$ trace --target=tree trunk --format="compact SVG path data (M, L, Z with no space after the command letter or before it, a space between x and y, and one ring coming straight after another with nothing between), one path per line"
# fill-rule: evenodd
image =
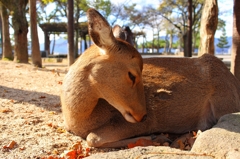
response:
M157 43L157 53L159 53L160 45L160 31L158 31L157 36L158 36Z
M238 0L234 0L233 13L233 25L232 42L232 56L231 67L231 71L240 81L240 8L240 1Z
M69 66L73 64L74 62L74 26L73 11L73 0L68 0L68 23L67 27L68 41L68 64Z
M75 59L78 58L78 55L79 51L78 53L79 49L78 45L79 43L79 31L77 28L75 32L76 34L75 42L75 46L74 55ZM76 23L78 24L78 22ZM79 25L77 25L77 26L78 26Z
M28 43L27 39L28 27L28 23L26 17L26 7L28 0L13 0L13 1L15 5L13 5L13 14L12 21L14 32L14 38L15 42L14 51L14 61L17 62L24 63L28 63L28 47L27 49Z
M198 55L199 56L203 55L204 53L208 53L214 55L215 51L214 44L214 38L215 32L217 28L218 22L218 7L217 0L206 0L205 3L202 13L200 32L200 43Z
M5 59L13 60L12 48L11 46L9 30L9 20L8 22L9 16L7 12L7 9L3 6L1 4L0 8L1 6L1 12L2 28L2 42L3 46L2 47L3 50L2 51L3 54L2 59L7 58Z
M187 39L187 48L186 46L187 50L186 57L191 57L192 55L192 0L188 0L188 15L189 13L188 18L188 24Z
M30 18L31 39L32 49L31 47L32 51L32 54L31 54L33 66L34 65L38 67L42 67L42 63L40 49L38 35L37 26L37 22L36 5L36 0L29 0Z
M169 39L169 46L168 53L171 53L172 46L173 40L173 34L171 32Z
M53 38L52 43L53 41L51 53L49 54L53 55L54 53L55 46L56 42L56 35L57 34L53 33Z

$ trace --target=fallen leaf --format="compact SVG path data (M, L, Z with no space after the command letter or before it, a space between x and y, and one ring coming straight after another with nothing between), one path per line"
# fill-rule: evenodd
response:
M85 155L86 157L91 155L89 154L91 150L91 148L87 147L86 150L86 154Z
M196 137L197 136L197 132L193 131L192 130L193 137Z
M58 127L57 130L58 133L65 133L67 131L65 129Z
M23 150L27 149L25 148L27 147L21 147L18 149Z
M63 154L61 154L61 157L70 159L74 159L78 157L77 156L76 150L65 150Z
M3 149L13 149L13 148L16 144L16 142L12 140L7 146L5 145L4 144Z
M79 142L76 143L71 146L71 149L76 150L82 150L82 144Z
M139 139L135 142L137 143L130 143L128 144L128 148L131 148L139 146L154 146L155 145L153 141L141 138L142 139Z
M187 138L187 144L191 147L192 147L196 139L196 137L189 137L191 138Z
M4 109L1 109L0 112L5 113L12 112L14 111L8 108Z
M51 123L46 124L50 127L53 127L53 124Z
M177 141L177 142L179 146L179 149L184 150L185 146L183 142L180 140Z

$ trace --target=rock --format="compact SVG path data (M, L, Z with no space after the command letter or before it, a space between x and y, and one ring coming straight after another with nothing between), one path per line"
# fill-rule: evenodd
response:
M157 159L161 158L162 159L168 159L166 158L177 159L181 158L188 159L213 159L213 157L208 155L195 153L187 151L181 151L181 150L163 146L149 146L147 147L137 147L129 149L124 150L116 151L105 153L98 153L85 158L88 159L132 159L136 159L134 158L141 159L147 159L145 158Z
M221 158L236 159L240 158L240 113L236 113L232 114L228 114L221 117L218 122L213 128L203 132L197 139L194 144L192 148L191 152L202 153L204 153L215 156L217 158Z

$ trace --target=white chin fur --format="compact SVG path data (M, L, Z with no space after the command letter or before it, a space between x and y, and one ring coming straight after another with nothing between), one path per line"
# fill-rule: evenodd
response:
M137 123L137 122L132 116L127 113L126 114L125 112L124 117L128 122L133 123Z

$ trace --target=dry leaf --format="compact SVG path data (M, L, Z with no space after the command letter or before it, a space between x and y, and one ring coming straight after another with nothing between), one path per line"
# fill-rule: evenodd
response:
M80 142L76 142L78 143L72 145L71 148L71 149L76 150L80 150L81 149L82 151L82 144Z
M53 127L53 124L51 123L46 124L50 127Z
M65 133L67 131L65 129L58 127L57 130L58 133Z
M4 144L3 149L13 149L16 144L16 142L12 140L7 146L5 145Z
M183 142L180 140L177 141L178 144L180 149L183 150L184 150L185 146Z
M143 138L139 139L135 142L137 143L130 143L128 144L128 148L132 148L138 146L154 146L155 145L153 141L145 139L141 139Z
M189 137L191 138L187 138L187 144L191 147L192 147L196 139L196 137Z
M77 155L76 150L65 150L63 154L61 154L61 157L71 159L76 159L77 157Z
M23 151L24 149L25 151L26 147L20 147L19 149Z
M12 112L14 111L8 108L4 109L1 109L0 112L5 113Z

